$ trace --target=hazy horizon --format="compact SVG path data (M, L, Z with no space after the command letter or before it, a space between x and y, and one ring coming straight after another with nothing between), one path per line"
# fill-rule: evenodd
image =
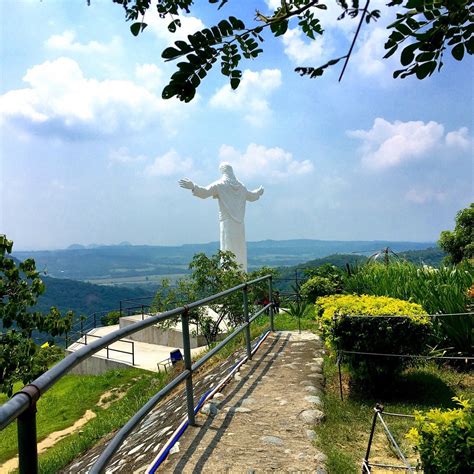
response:
M121 241L114 243L86 243L74 242L64 247L38 248L18 248L14 242L13 252L33 252L50 251L73 250L69 247L77 245L87 249L110 247L130 246L135 247L166 247L199 246L214 245L219 246L219 240L217 240L202 242L192 242L168 244L146 244ZM251 244L267 242L289 242L293 241L334 242L350 243L361 242L402 243L424 244L437 246L437 241L425 240L415 241L417 240L402 240L380 239L323 239L301 238L292 238L288 239L268 239L247 241L247 245Z

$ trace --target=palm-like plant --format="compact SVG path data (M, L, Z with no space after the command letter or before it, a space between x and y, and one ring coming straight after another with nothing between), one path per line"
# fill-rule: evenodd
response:
M297 318L298 322L298 329L301 334L301 318L305 318L309 313L311 306L305 302L299 301L295 302L289 302L288 307L289 308L281 309L292 317Z

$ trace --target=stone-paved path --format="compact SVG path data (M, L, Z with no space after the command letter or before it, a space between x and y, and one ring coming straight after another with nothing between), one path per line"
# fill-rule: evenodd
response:
M309 472L324 473L324 455L315 448L313 427L323 419L320 396L325 382L322 373L321 342L317 336L308 332L278 332L269 336L251 361L245 364L230 384L209 403L197 417L198 427L189 427L179 442L179 451L170 455L161 468L161 472L178 473L255 473L275 471L280 472Z
M207 473L234 472L264 472L274 470L290 472L324 472L322 465L325 457L311 444L314 434L312 427L321 420L322 415L319 397L323 386L321 344L318 336L308 332L277 332L269 336L261 346L250 363L244 364L238 374L207 408L207 412L219 410L214 418L200 415L196 418L201 428L189 428L180 441L180 453L170 455L159 472L203 472ZM134 474L143 473L186 414L185 390L181 387L161 403L137 426L112 459L107 468L107 473ZM229 373L230 368L245 355L245 351L241 349L220 364L195 374L195 400ZM87 473L113 434L111 434L60 472L75 474Z

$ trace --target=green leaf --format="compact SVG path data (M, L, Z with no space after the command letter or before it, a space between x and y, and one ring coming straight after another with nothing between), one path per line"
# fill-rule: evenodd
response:
M383 57L385 59L389 58L390 57L397 51L398 47L396 44L395 46L388 51Z
M418 46L418 43L413 43L404 48L401 55L400 56L400 61L403 67L404 66L408 66L415 58L415 51Z
M280 21L275 23L271 23L270 26L271 31L273 32L275 37L281 36L281 35L285 34L288 28L288 22L289 21L285 20L284 21Z
M177 50L178 49L171 47L167 47L162 53L162 58L169 60L175 59L180 56L182 55L181 51Z
M226 20L223 20L218 23L218 26L222 34L222 36L229 36L233 34L233 28L230 22Z
M436 68L436 61L430 61L417 66L416 71L415 73L417 78L421 80L432 74L432 73Z
M178 19L174 20L168 25L168 30L173 33L176 32L177 28L177 27L181 27L181 21Z
M142 22L135 22L137 23L133 23L130 27L130 29L133 35L136 36L147 27L147 24Z
M464 55L464 45L463 43L459 43L453 48L451 52L453 57L457 60L460 61L463 59Z
M245 25L243 21L233 16L231 16L230 15L229 20L233 28L237 30L241 30L245 29Z
M240 78L231 78L230 83L232 89L235 90L237 89L241 81Z
M401 23L395 27L399 32L406 36L410 36L412 34L412 30L405 24Z

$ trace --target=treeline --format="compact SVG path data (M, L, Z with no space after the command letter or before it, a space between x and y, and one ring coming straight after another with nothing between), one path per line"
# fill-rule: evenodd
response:
M48 277L41 277L46 287L45 293L39 297L36 309L42 312L47 312L52 306L56 306L61 312L70 310L74 311L76 315L86 315L96 312L118 309L120 300L135 298L139 298L152 295L155 288L151 287L147 290L141 288L127 287L119 287L96 285L74 280L59 279Z
M353 254L336 254L321 258L315 259L298 265L278 268L279 275L275 282L275 287L281 291L291 291L292 287L296 284L296 279L300 283L307 279L308 271L312 269L326 265L333 265L343 270L347 270L347 266L351 267L362 265L367 262L369 257L363 255ZM398 257L400 259L418 265L425 265L438 268L447 254L437 246L422 250L413 250L397 253L394 258Z

